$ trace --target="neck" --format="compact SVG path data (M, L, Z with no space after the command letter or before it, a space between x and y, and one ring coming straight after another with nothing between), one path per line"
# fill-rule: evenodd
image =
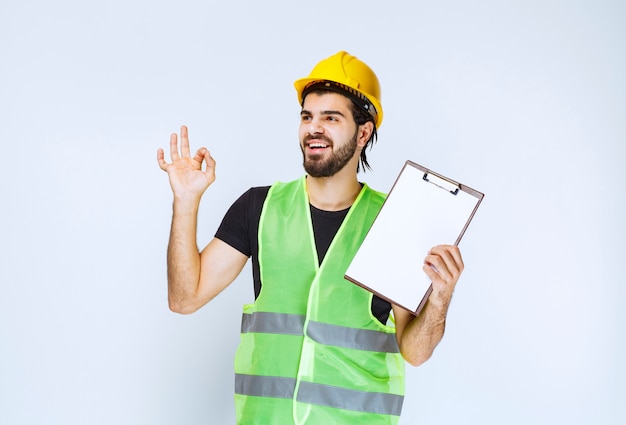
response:
M306 187L310 203L316 208L327 211L339 211L350 207L354 202L358 196L361 190L361 185L358 181L356 173L344 173L346 167L338 173L330 177L315 177L307 176Z

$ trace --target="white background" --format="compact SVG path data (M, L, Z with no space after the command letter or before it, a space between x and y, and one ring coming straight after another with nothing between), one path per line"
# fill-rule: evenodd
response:
M189 126L192 146L208 145L218 162L218 179L203 198L198 243L208 243L228 206L248 187L297 178L302 174L297 135L299 109L291 82L307 74L318 60L344 49L369 63L382 81L385 117L378 143L368 156L375 170L360 177L376 189L387 191L405 159L411 159L487 194L461 245L467 265L451 306L446 336L428 364L409 370L403 424L620 424L626 422L624 275L626 196L626 5L618 0L559 1L555 0L400 2L368 1L299 2L110 0L106 2L5 0L0 5L0 203L0 424L225 424L234 422L232 360L238 340L241 305L253 299L250 269L202 311L186 317L169 312L166 303L165 255L171 212L171 195L165 174L157 168L155 153L183 123Z

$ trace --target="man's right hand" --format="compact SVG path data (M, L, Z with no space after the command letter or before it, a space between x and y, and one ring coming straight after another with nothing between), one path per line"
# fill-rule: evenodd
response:
M173 133L170 137L170 151L171 163L167 163L164 158L164 150L160 147L157 152L157 160L160 168L168 173L170 183L175 199L185 201L193 200L198 201L204 192L215 180L215 161L205 147L198 149L194 156L191 158L188 136L188 130L186 126L182 126L180 132L181 146L179 151L177 134ZM203 161L205 164L205 170L201 169Z

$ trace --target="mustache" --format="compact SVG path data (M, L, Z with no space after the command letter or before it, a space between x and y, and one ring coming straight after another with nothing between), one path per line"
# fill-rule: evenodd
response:
M333 140L328 137L322 134L307 134L304 138L303 142L306 143L313 139L316 140L321 140L327 142L329 145L333 145Z

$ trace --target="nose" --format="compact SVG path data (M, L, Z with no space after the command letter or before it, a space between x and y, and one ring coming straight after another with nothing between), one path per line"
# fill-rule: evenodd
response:
M311 135L320 134L324 133L324 129L319 118L311 117L307 124L307 133Z

